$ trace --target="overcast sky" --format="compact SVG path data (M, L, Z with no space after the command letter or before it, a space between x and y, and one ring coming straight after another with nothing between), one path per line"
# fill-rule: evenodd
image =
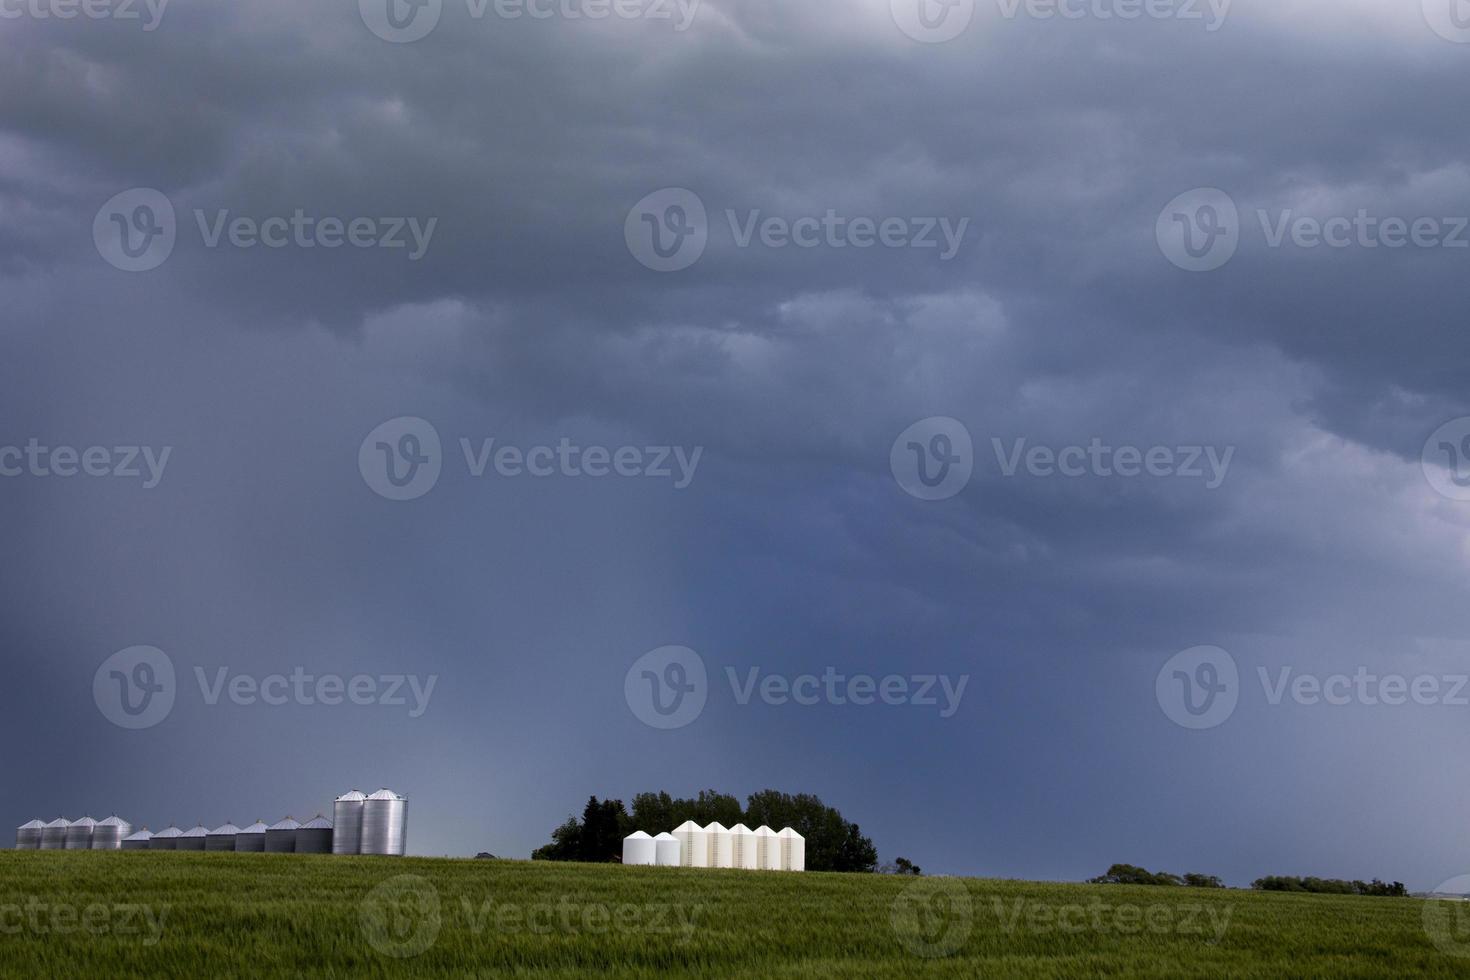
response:
M814 792L861 824L884 857L975 876L1080 880L1121 861L1246 883L1263 873L1397 879L1421 890L1470 870L1466 588L1470 559L1469 443L1470 139L1459 97L1470 65L1470 13L1441 0L1086 1L1053 18L1044 4L920 0L619 0L621 15L590 0L520 5L372 0L137 3L137 17L59 18L56 0L15 0L0 23L0 622L6 820L117 813L153 828L312 816L349 788L409 795L412 853L526 855L591 794L628 799L641 789ZM139 645L162 652L175 679L145 710L137 658L103 662ZM269 676L311 675L285 695Z

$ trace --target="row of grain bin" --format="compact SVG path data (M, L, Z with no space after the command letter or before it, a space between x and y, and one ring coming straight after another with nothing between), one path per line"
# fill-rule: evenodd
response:
M704 828L690 820L671 832L652 837L639 830L624 840L623 864L760 870L805 871L805 839L790 826L778 832L764 825L752 831L741 823L728 829L716 822Z
M99 822L87 816L75 822L60 818L49 823L33 819L17 829L16 846L17 850L119 850L122 839L131 833L131 824L115 816Z
M369 796L355 790L336 799L334 806L334 821L320 815L303 825L290 817L269 826L259 821L243 829L229 822L212 830L201 824L185 831L173 825L154 834L145 827L134 834L131 824L114 816L98 823L89 817L73 822L61 817L47 824L35 819L17 828L16 847L21 850L161 850L374 855L402 856L406 850L407 799L385 788Z

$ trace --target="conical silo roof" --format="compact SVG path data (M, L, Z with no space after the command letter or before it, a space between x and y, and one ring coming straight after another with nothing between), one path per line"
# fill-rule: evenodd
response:
M320 814L312 820L306 823L300 825L300 829L312 830L319 829L329 830L333 828L333 823Z
M114 815L96 823L96 826L101 827L105 826L109 827L116 826L129 826L128 822Z
M170 826L152 836L159 838L176 838L182 836L184 832L175 826Z
M388 789L384 788L366 797L366 800L405 800L406 798Z
M263 834L270 828L262 821L259 821L247 827L241 829L238 833L247 834Z
M95 828L98 822L88 816L84 817L70 823L69 826L76 827Z
M357 790L352 790L338 797L335 802L361 802L367 799L366 795Z
M70 821L63 817L60 817L46 824L44 828L57 829L67 828L70 824Z
M38 819L34 819L24 824L17 828L19 830L39 830L47 826L44 822Z
M210 830L202 825L197 825L187 831L180 834L179 836L189 838L195 838L208 836Z
M289 830L293 831L300 828L300 823L288 816L287 818L274 824L266 829L270 831L284 831Z
M227 821L224 825L209 831L209 836L233 836L240 833L242 829Z
M123 839L129 841L148 841L154 836L146 826L142 829Z

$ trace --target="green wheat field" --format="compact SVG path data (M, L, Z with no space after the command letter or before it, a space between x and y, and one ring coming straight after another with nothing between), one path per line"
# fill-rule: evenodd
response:
M498 861L146 852L0 852L0 974L7 977L486 976L547 977L1100 977L1462 977L1470 975L1470 903L1442 901L863 875L757 873Z

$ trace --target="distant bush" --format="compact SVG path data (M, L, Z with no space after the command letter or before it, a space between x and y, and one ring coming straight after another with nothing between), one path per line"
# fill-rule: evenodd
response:
M1180 877L1166 872L1150 872L1143 868L1127 864L1113 864L1105 874L1088 880L1089 884L1115 884L1134 885L1179 886L1185 883Z
M1184 878L1184 884L1189 887L1204 888L1225 888L1224 884L1218 876L1195 873L1185 873Z
M1316 877L1266 876L1251 883L1254 890L1271 891L1392 897L1406 897L1408 893L1404 884L1399 882L1386 883L1377 879L1366 883L1360 880L1321 879Z

